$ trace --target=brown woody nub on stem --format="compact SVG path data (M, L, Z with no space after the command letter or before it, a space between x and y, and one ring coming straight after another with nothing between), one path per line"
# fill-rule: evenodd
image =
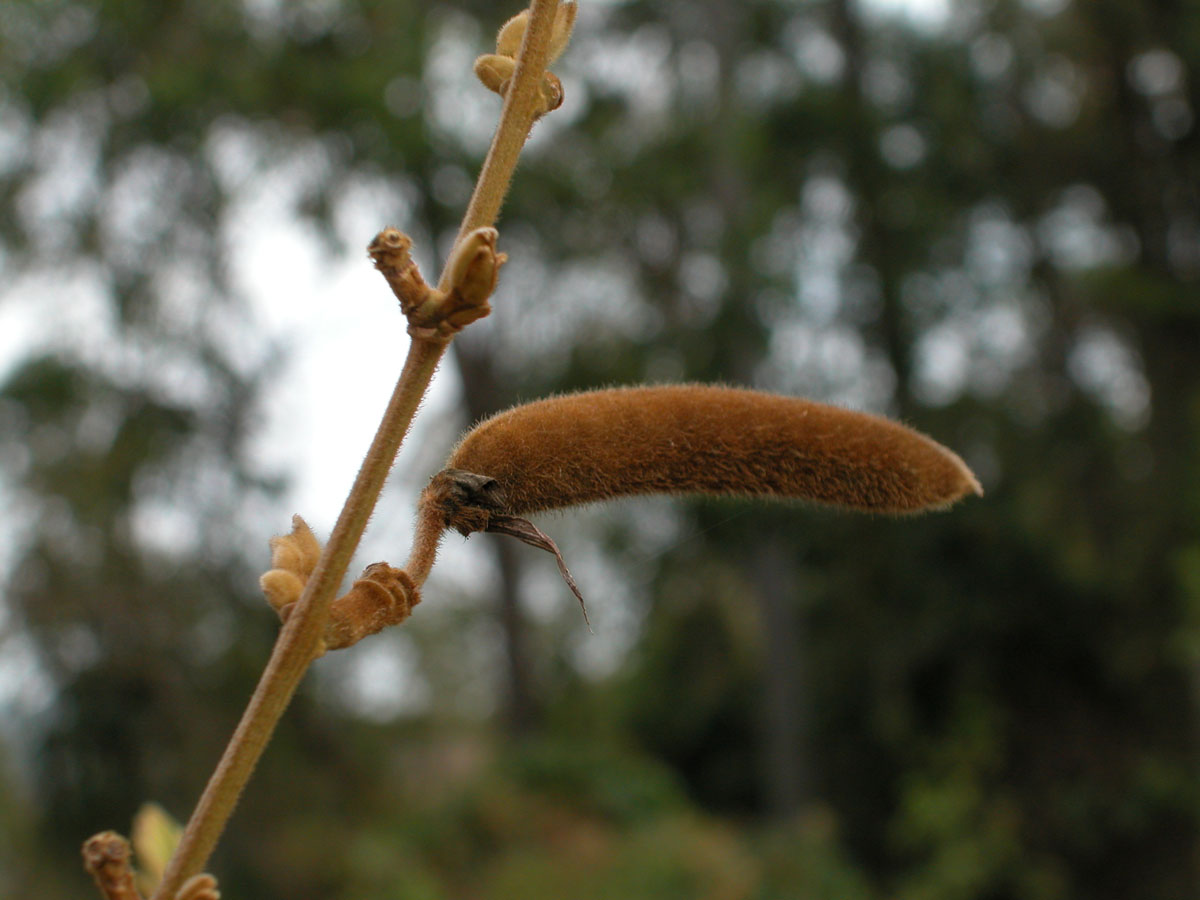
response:
M367 566L359 580L354 582L350 591L333 602L324 638L326 649L332 650L345 648L387 627L403 622L411 613L412 609L420 600L419 592L408 573L385 562L379 562Z
M91 837L83 844L82 851L85 869L93 878L98 889L105 900L142 900L134 882L135 874L130 862L131 853L129 841L114 831L105 831Z
M405 234L392 226L378 233L368 246L368 252L376 268L385 278L400 303L402 312L407 316L430 299L434 291L424 280L410 254L413 241Z
M486 316L492 311L488 301L495 287L499 269L507 260L507 255L496 251L498 233L495 228L485 227L468 232L455 246L447 263L446 291L431 287L425 282L410 255L412 239L395 228L388 228L376 235L368 248L368 252L400 302L401 308L409 323L408 331L414 339L444 343L469 323Z

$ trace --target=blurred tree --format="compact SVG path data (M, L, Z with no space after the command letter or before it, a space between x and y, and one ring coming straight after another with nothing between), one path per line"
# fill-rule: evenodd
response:
M634 560L648 571L639 637L620 675L597 685L584 678L559 620L522 623L515 556L500 550L511 719L586 740L639 745L678 772L693 801L721 813L799 812L763 843L764 895L792 896L787 854L828 861L827 882L803 881L810 895L1013 898L1191 896L1197 882L1197 742L1200 737L1200 497L1196 279L1200 275L1196 73L1200 58L1200 12L1185 3L988 1L957 3L937 30L904 29L868 4L637 0L583 7L577 40L561 66L568 104L539 125L501 226L509 263L491 317L463 337L460 360L469 416L553 390L648 380L729 380L894 412L966 453L990 496L951 515L897 523L729 504L679 504L667 527L599 525L614 572ZM64 843L123 820L145 792L183 804L193 796L270 634L263 616L231 616L227 602L251 584L233 528L249 494L268 486L246 461L245 442L270 355L234 333L241 311L227 284L230 210L240 192L276 172L298 172L294 214L340 242L339 222L357 190L390 196L422 253L446 248L497 106L471 83L469 62L508 11L477 3L80 3L5 4L0 15L5 141L0 143L0 235L14 283L100 306L102 327L68 328L7 378L3 403L5 451L21 484L21 529L7 604L56 685L38 804ZM356 822L338 830L292 806L287 830L254 861L230 851L231 895L331 894L356 851L387 834L391 728L331 729L329 711L300 706L236 822L275 821L294 796ZM521 852L500 860L450 828L408 852L482 868L498 892L567 882ZM673 825L643 836L678 849L706 830ZM431 896L463 896L436 865L419 876ZM733 893L746 887L740 854L717 840Z

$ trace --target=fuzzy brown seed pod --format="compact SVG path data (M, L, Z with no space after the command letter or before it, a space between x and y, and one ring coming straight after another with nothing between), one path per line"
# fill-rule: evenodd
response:
M637 494L694 493L804 499L851 509L895 514L947 507L968 493L983 493L976 479L957 455L916 431L884 418L801 399L733 388L687 385L592 391L553 398L510 409L482 422L461 441L447 462L447 470L472 473L480 479L470 498L454 499L447 495L447 526L466 532L485 529L492 514L519 515ZM461 477L451 478L461 491Z
M483 421L464 437L424 492L410 568L420 580L432 562L441 528L453 528L465 535L481 530L508 534L553 553L566 582L583 602L554 542L522 515L639 494L706 494L807 500L850 509L897 515L947 507L968 493L983 494L978 481L958 456L926 436L888 419L805 400L734 388L686 385L602 390L567 395L516 407Z

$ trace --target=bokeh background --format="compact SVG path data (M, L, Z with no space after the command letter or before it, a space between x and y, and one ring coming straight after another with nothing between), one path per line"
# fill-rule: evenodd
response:
M752 385L896 415L962 452L988 491L949 513L897 521L729 501L644 500L545 518L591 602L591 635L548 556L493 536L452 539L411 623L317 664L284 721L212 864L228 898L572 898L1032 900L1196 897L1200 884L1200 134L1196 122L1200 5L1179 0L985 0L914 4L840 0L583 0L575 42L559 65L567 104L536 127L500 226L506 266L492 314L456 341L355 564L405 557L416 492L469 421L518 400L594 385L700 380ZM388 223L412 233L427 274L450 242L499 109L469 70L511 8L489 2L388 0L9 0L0 4L0 735L0 895L49 899L90 896L77 848L89 833L128 825L144 799L187 817L267 657L277 625L255 589L267 542L298 511L326 535L404 357L404 324L363 248Z

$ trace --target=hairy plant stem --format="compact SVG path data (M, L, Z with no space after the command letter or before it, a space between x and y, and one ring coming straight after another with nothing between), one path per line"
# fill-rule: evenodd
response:
M202 871L277 723L318 650L330 606L360 540L400 446L449 341L414 340L394 392L346 502L315 569L281 633L257 687L197 805L152 900L171 900L188 878ZM558 0L532 0L528 25L496 131L457 238L477 228L491 226L496 219L533 121L539 83L543 74ZM438 284L446 289L449 272L445 269Z
M507 192L521 152L533 123L540 81L548 62L550 40L559 0L531 0L529 21L497 129L482 167L460 228L458 240L474 229L493 226ZM439 288L446 289L447 272L443 271Z

